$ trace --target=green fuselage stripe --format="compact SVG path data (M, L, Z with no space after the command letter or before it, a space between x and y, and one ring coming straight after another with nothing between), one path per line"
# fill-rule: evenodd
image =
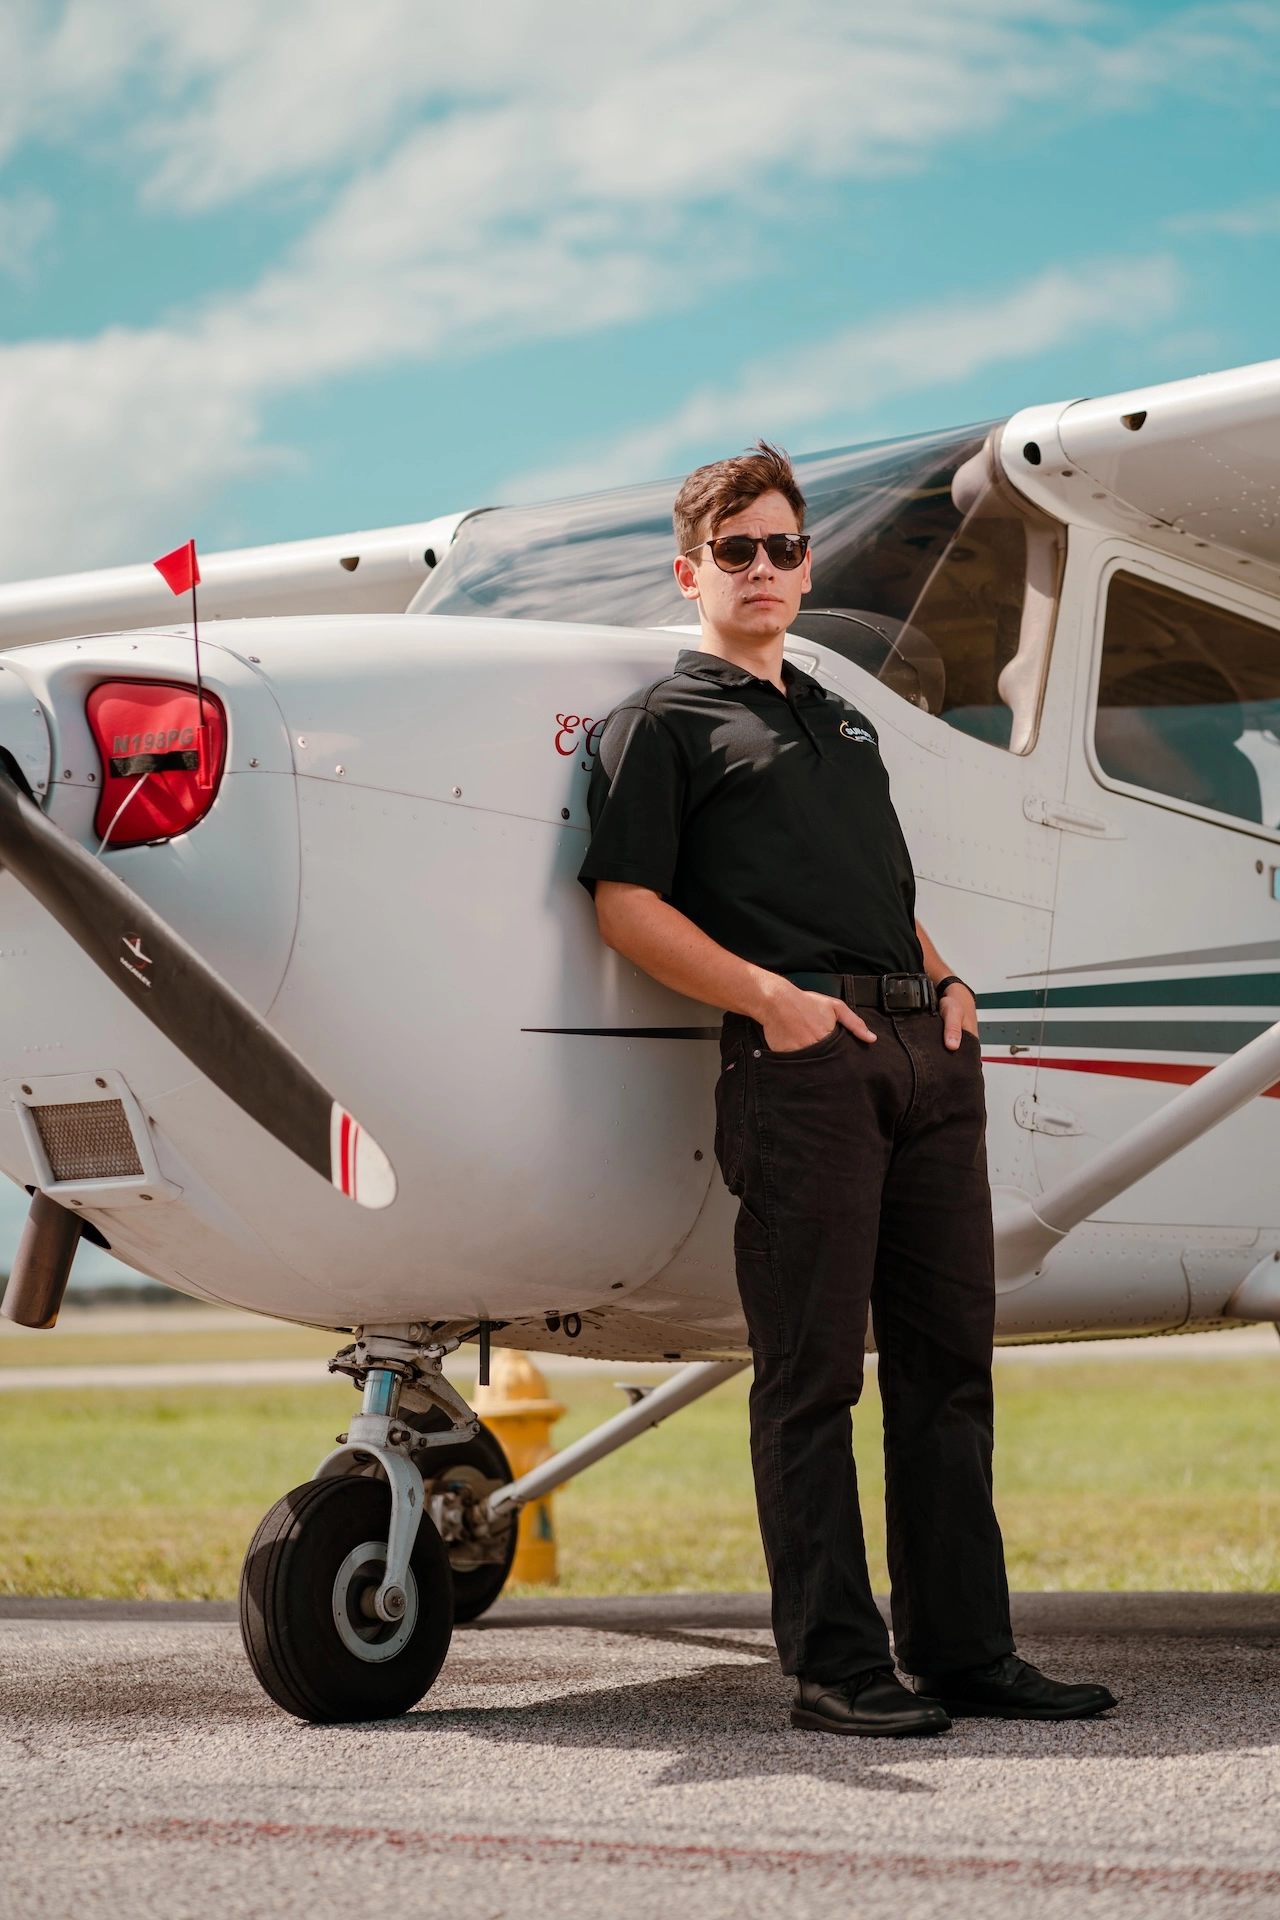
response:
M980 1021L980 1038L985 1045L1036 1048L1064 1048L1185 1053L1232 1054L1274 1024L1267 1020L1195 1021L1074 1021L1043 1018L1019 1021Z
M1088 1008L1136 1006L1224 1006L1275 1007L1280 1016L1280 972L1266 972L1157 981L1148 980L1080 986L992 992L978 995L978 1004L981 1009Z

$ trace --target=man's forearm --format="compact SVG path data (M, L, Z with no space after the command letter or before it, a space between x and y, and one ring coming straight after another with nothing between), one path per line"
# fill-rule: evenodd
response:
M922 924L916 919L915 930L921 946L925 970L928 976L934 983L946 977L952 970L944 961Z
M966 1031L978 1039L979 1031L975 997L970 989L957 981L942 995L939 1005L943 1016L946 1045L952 1049L959 1046L961 1032ZM926 973L935 986L954 971L943 959L921 923L916 919L915 928L921 947Z
M601 933L607 944L666 986L691 999L764 1022L781 979L720 946L656 893L636 886L601 881L596 888L596 907Z
M839 1024L869 1046L878 1038L858 1012L841 999L799 988L783 976L741 959L719 945L652 890L626 883L599 881L595 895L598 923L605 942L662 984L690 998L758 1021L771 1051L790 1051L816 1044Z

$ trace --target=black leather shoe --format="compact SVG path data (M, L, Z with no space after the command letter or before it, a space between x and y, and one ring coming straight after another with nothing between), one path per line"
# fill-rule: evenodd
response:
M874 1669L841 1682L822 1682L797 1678L790 1723L796 1728L838 1734L877 1737L916 1736L944 1732L951 1724L947 1713L937 1701L922 1699L905 1687L891 1670Z
M1089 1717L1117 1706L1116 1698L1105 1686L1094 1684L1070 1684L1054 1681L1012 1653L986 1666L915 1678L916 1694L941 1702L951 1717L994 1717L1011 1719L1064 1720Z

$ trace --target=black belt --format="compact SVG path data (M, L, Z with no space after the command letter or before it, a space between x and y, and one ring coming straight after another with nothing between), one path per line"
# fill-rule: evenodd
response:
M822 993L841 1000L852 1007L873 1007L889 1013L937 1012L937 998L931 980L923 973L857 975L813 972L792 972L784 976L802 990Z

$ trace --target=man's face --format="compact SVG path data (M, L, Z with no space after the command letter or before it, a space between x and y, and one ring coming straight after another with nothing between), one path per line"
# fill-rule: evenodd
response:
M741 573L727 574L715 565L709 546L700 547L691 558L679 556L674 563L677 582L685 599L699 602L704 621L725 636L757 641L771 639L789 628L810 585L811 557L807 553L801 566L790 571L774 567L762 546L757 548L753 563ZM721 522L713 531L716 539L739 533L758 540L775 533L797 533L800 529L793 509L781 493L767 492L739 513Z

